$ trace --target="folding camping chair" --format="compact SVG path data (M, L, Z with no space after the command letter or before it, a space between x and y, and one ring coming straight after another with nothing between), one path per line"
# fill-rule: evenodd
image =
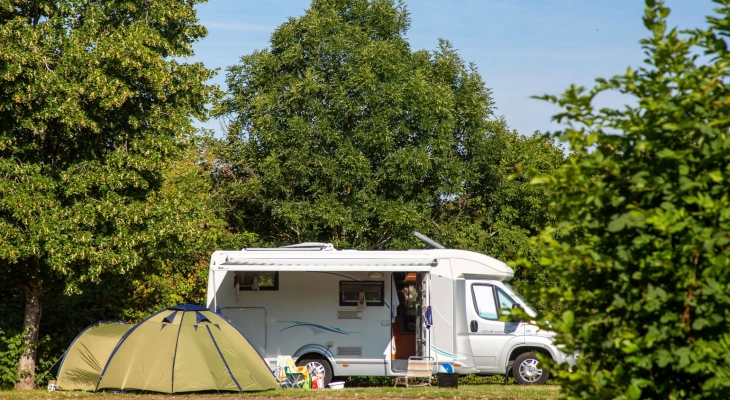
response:
M290 388L300 388L308 386L309 378L309 372L306 366L300 367L296 366L291 356L285 355L277 356L277 364L275 376L281 387Z
M406 387L425 386L431 386L431 382L433 371L433 357L410 356L408 360L407 370L405 376L397 376L394 385L395 388L401 381ZM409 380L414 379L416 383L409 384Z

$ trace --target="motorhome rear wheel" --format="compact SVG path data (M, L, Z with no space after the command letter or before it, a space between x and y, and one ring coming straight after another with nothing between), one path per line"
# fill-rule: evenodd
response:
M312 358L308 357L306 358L302 358L297 361L297 366L307 366L308 370L311 372L315 371L319 374L324 374L324 387L328 387L328 385L331 381L333 377L332 367L330 366L329 362L321 357Z

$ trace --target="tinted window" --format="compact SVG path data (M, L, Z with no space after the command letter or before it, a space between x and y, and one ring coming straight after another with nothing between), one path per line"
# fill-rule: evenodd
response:
M239 280L239 286L240 290L254 290L254 283L258 283L258 290L278 290L279 283L278 280L278 272L259 272L248 271L244 272L238 272Z
M360 292L363 291L365 295L366 303L369 306L384 306L383 295L384 285L382 281L374 282L364 282L342 281L340 283L340 299L339 304L342 306L357 306L358 297Z

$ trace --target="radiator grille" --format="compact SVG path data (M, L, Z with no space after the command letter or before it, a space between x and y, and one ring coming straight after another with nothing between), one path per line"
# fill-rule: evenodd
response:
M338 310L337 320L338 319L362 319L362 314L360 311L354 310Z
M362 348L360 347L338 347L337 350L337 355L340 356L362 356Z

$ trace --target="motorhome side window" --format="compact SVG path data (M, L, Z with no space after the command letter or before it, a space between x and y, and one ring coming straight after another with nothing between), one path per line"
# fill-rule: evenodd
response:
M240 290L256 290L255 286L258 286L258 290L279 290L279 272L262 272L246 271L244 272L237 272Z
M367 307L368 306L384 306L384 284L382 281L376 282L340 281L339 296L340 294L339 305L342 306L357 306L359 296L361 291L364 292Z
M495 299L494 287L489 285L472 285L472 290L474 302L478 315L482 318L493 320L498 320L498 314Z
M510 310L513 308L514 304L518 304L509 296L505 292L498 288L497 289L497 295L500 309L502 310L502 314L510 314Z
M509 315L514 304L518 304L514 300L503 291L490 285L473 285L472 289L475 306L480 317L487 319L495 320L499 318L497 304L499 305L499 309L503 315Z

